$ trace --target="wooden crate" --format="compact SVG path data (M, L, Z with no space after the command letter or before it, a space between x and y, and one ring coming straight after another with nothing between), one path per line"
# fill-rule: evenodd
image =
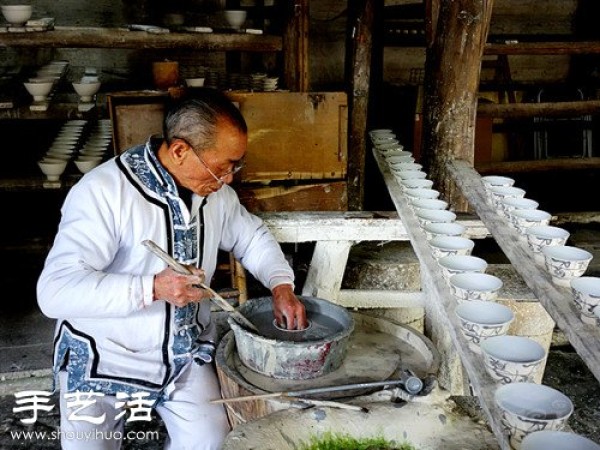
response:
M248 124L249 132L249 141L245 167L242 171L241 179L246 182L270 180L316 180L345 179L347 171L347 136L348 116L347 95L342 92L314 92L310 93L288 92L232 92L229 97L237 103Z

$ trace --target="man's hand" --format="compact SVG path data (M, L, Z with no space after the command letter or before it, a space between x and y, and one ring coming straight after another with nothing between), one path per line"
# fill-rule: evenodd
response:
M306 317L305 307L302 303L296 296L293 291L292 286L288 284L282 284L272 288L273 298L273 305L274 313L277 323L289 329L304 329L309 325Z
M193 274L191 275L183 275L176 272L170 268L167 268L155 275L154 280L154 300L163 300L178 307L182 307L192 302L198 302L205 298L210 298L210 294L198 285L205 280L204 271L190 266L189 268Z

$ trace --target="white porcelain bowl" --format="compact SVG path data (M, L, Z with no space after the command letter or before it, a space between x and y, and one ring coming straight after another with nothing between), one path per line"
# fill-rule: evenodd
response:
M485 273L488 265L484 259L470 255L449 255L441 258L437 261L442 270L443 275L448 281L451 276L462 273Z
M438 199L418 198L412 198L409 199L410 204L415 211L422 210L443 210L447 209L449 205L446 201ZM423 179L418 181L424 181Z
M410 152L404 151L404 146L398 142L382 142L376 143L374 142L373 144L378 151L385 156L385 155L398 154L402 156L406 154L412 155ZM397 139L394 140L397 141Z
M446 210L424 209L415 210L415 214L421 226L422 227L429 223L450 223L456 221L456 213Z
M470 255L474 247L474 242L471 240L466 238L453 236L438 236L428 241L434 258L439 259L446 256L455 255Z
M1 7L2 13L7 22L8 22L12 25L19 26L23 26L31 18L32 12L32 5L2 5Z
M510 442L515 450L520 450L522 442L525 436L535 431L546 430L562 430L573 411L573 404L569 398L559 391L550 387L534 383L512 383L499 386L494 395L495 402L502 412L503 422L510 436Z
M423 178L421 179L412 179L400 180L400 183L403 188L420 188L431 189L433 185L433 181L428 179Z
M205 77L196 77L194 78L186 78L185 81L187 86L190 87L200 87L204 86L205 81Z
M380 138L384 139L387 138L391 138L395 139L397 137L395 133L390 130L386 131L382 130L376 133L371 132L370 134L371 140Z
M576 305L580 313L580 317L585 323L596 324L596 315L594 311L600 304L600 277L580 277L572 279L570 283Z
M38 102L46 100L47 96L52 90L54 83L49 81L42 82L27 82L23 83L26 89L33 97L34 101Z
M507 198L500 201L500 208L505 217L509 218L509 212L513 210L523 209L527 209L531 210L539 208L539 204L537 201L522 197L524 198Z
M45 174L48 181L58 181L65 170L67 165L67 161L53 161L45 160L43 161L38 161L38 165L43 173Z
M81 102L91 102L94 96L99 90L101 86L101 82L73 82L72 85L76 92L80 97Z
M411 164L415 163L415 158L411 155L406 155L406 156L394 154L390 154L384 156L390 167L395 168L396 168L397 165L402 164Z
M509 187L514 185L515 181L514 179L508 177L495 175L491 175L487 176L480 177L483 183L485 188L488 189L492 187L505 186Z
M453 222L430 222L423 225L423 229L425 233L428 240L444 236L463 237L466 231L466 227L461 224Z
M509 212L509 216L512 224L518 230L520 234L525 235L526 230L530 227L534 226L549 225L552 215L545 211L537 209L516 209Z
M83 173L87 173L88 172L99 165L101 161L101 158L89 159L79 158L74 161L74 162L79 171Z
M388 135L378 135L371 138L371 139L373 143L377 148L379 145L388 144L399 144L399 140L396 138L392 136Z
M415 199L419 198L424 199L436 199L440 196L440 192L437 190L429 188L405 188L403 192L409 200L411 199ZM409 171L407 172L424 173L419 171Z
M541 249L545 259L545 265L552 278L552 280L556 285L569 287L572 279L582 276L586 270L593 257L591 253L578 247L562 245L563 246L548 246Z
M514 318L514 314L511 309L506 306L497 303L484 301L475 300L463 303L457 306L455 313L461 323L461 331L463 335L467 340L469 344L469 348L476 353L480 353L480 346L483 341L496 336L502 336L506 334Z
M498 210L502 207L500 202L508 198L523 198L526 193L523 189L511 186L493 186L488 189L488 196L492 205Z
M543 263L544 259L541 249L547 246L565 245L570 235L568 231L562 228L548 225L543 225L541 226L534 226L527 228L525 234L529 247L534 254L534 257L538 262Z
M248 13L244 10L224 10L224 15L225 19L231 28L238 29L243 25L245 21Z
M484 358L485 367L489 375L495 380L503 384L523 382L534 382L535 377L539 371L546 357L546 353L543 347L537 342L530 338L522 336L498 336L489 339L481 343L480 347Z
M399 181L411 179L424 179L428 176L425 172L421 171L410 170L408 171L394 171L393 174Z
M399 171L422 170L423 166L420 164L412 162L391 162L388 160L389 165L392 171L392 172Z
M593 441L583 436L571 432L546 430L532 432L524 438L521 445L521 450L600 450L600 446Z
M496 276L484 273L462 273L451 276L449 279L450 288L453 295L460 301L470 301L474 300L495 301L503 284L502 280Z

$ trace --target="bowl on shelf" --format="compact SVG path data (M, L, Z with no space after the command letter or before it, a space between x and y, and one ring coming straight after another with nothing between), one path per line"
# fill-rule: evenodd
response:
M443 275L448 281L451 276L461 273L484 273L487 269L488 263L483 259L475 256L467 255L449 255L438 259L438 263L442 270Z
M205 82L205 78L203 77L197 77L195 78L186 78L185 81L187 86L190 87L203 87Z
M474 300L474 301L463 303L457 306L455 310L455 315L459 318L461 325L461 331L463 335L467 340L472 351L479 354L481 351L480 346L482 342L493 337L505 335L514 319L514 314L511 309L506 306L492 302Z
M502 384L526 382L535 382L534 378L539 371L546 356L546 352L542 346L537 342L530 338L522 336L496 336L488 339L481 343L480 348L484 357L484 363L486 370L491 377Z
M578 247L561 245L555 246L547 246L541 249L545 259L545 265L552 278L552 282L559 286L570 287L572 279L582 276L585 272L593 257L591 253Z
M224 10L224 17L227 23L231 28L235 29L239 29L243 25L246 20L247 16L247 12L244 10Z
M492 187L505 186L509 187L514 185L515 179L503 176L493 175L489 175L481 177L481 181L482 181L486 190Z
M466 238L454 236L438 236L428 241L434 258L438 259L452 255L470 255L474 247L474 242L471 240Z
M400 183L403 188L420 188L431 189L433 186L433 181L428 179L423 178L421 179L411 179L401 180Z
M503 284L502 280L496 276L484 273L472 272L474 273L464 273L453 275L449 278L449 282L452 294L460 301L482 300L487 301L495 301Z
M401 180L418 179L424 179L428 176L425 172L416 170L410 170L406 171L396 171L392 172L394 177L401 182L403 181Z
M2 13L7 22L15 26L24 26L27 21L31 18L32 12L32 5L2 5L1 7Z
M40 82L23 82L24 86L29 94L33 96L34 101L39 102L45 101L48 95L51 92L55 82L47 81L42 81Z
M99 91L101 84L100 82L73 82L72 85L74 89L79 96L81 102L85 103L89 103L93 100L93 96Z
M540 430L527 435L523 440L521 446L521 450L600 450L600 446L593 441L585 437L572 432L547 430Z
M412 198L414 199L410 199L410 204L413 208L416 213L419 210L443 210L447 209L449 205L446 201L438 199L416 198ZM420 181L430 181L428 180L417 180Z
M501 411L504 425L510 436L510 442L513 448L519 450L525 436L535 431L546 430L562 430L565 426L574 409L572 401L560 391L542 384L529 383L511 383L498 387L494 394L494 401Z
M455 221L457 216L454 212L446 210L438 209L419 209L414 212L421 226L422 227L429 223L451 223Z
M509 217L514 227L518 230L521 235L525 235L526 231L529 227L536 226L549 225L552 215L546 211L535 209L515 209L509 212Z
M600 278L588 276L572 279L570 284L573 293L576 306L580 312L580 316L583 322L591 324L596 324L597 322L596 315L594 311L600 304Z
M526 194L525 190L517 187L509 186L493 186L488 189L488 196L491 204L495 207L498 212L501 212L502 210L501 202L508 198L523 198Z
M78 157L74 162L76 166L81 173L86 173L98 166L101 162L102 158L91 158L89 159Z
M466 227L461 224L454 222L430 222L423 225L423 229L425 233L428 240L438 237L443 236L448 236L463 237L466 231Z
M64 172L66 168L68 161L64 160L58 160L54 161L46 159L45 160L41 160L37 163L43 173L45 174L48 181L59 181L60 177Z
M403 191L406 196L409 200L420 199L437 199L440 195L440 191L434 189L428 188L405 188ZM402 171L397 173L410 173L421 174L425 175L425 173L417 170L410 170L406 172Z
M528 246L534 254L534 259L541 263L545 262L541 249L547 246L565 245L570 236L570 232L562 228L548 225L543 225L541 226L534 226L527 228L525 234L528 244Z

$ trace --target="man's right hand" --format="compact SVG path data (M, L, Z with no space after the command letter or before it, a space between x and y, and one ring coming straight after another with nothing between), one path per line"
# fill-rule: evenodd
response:
M170 268L167 268L155 275L154 280L154 301L162 300L172 304L178 307L182 307L192 302L198 302L205 298L210 298L210 294L199 286L205 279L204 270L193 267L189 267L193 274L191 275L184 275L177 272Z

